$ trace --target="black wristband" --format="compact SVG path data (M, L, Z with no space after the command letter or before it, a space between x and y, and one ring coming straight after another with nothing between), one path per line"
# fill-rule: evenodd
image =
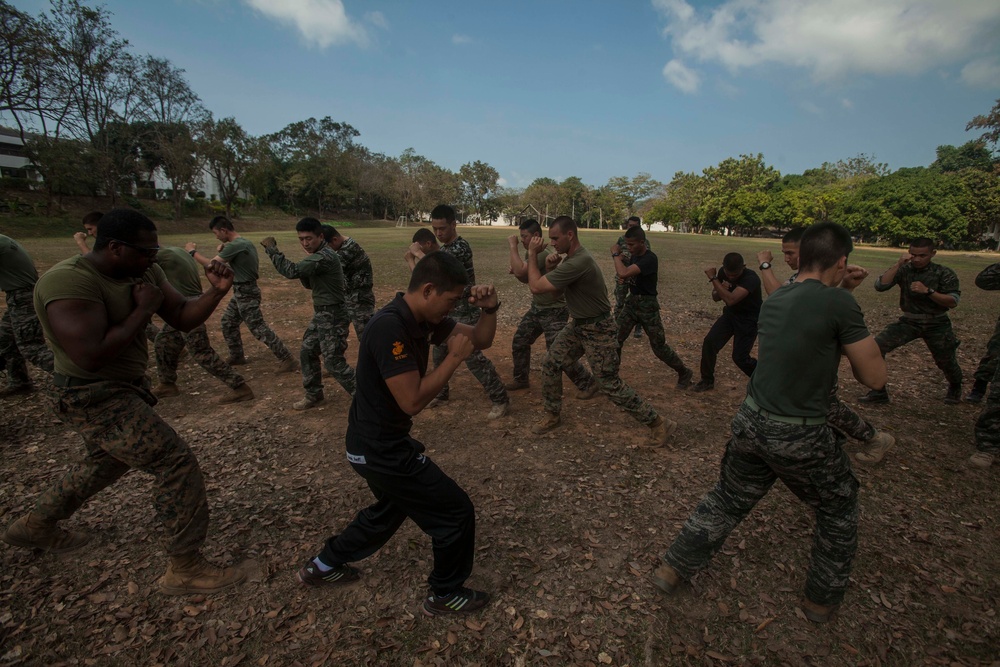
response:
M193 249L189 251L190 256L193 257L194 257L197 251L194 249Z
M500 300L494 307L490 308L483 307L482 310L483 313L489 315L495 314L499 309L501 305Z

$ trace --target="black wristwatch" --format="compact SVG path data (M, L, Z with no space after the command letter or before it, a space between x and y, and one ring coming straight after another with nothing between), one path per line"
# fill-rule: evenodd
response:
M766 270L771 269L771 263L765 261L759 265L759 269L762 270Z
M935 294L936 292L937 291L932 288L928 288L926 294L927 295L929 296Z
M490 308L485 308L487 307L482 308L482 313L490 315L494 314L500 309L501 303L499 300L494 307Z
M189 251L190 256L193 257L194 257L197 251L195 250L197 249L193 249Z

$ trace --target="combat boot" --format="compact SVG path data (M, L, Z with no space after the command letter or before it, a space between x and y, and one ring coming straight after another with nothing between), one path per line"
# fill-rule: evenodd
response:
M307 410L321 405L325 403L325 397L321 395L313 398L307 396L301 400L293 404L293 409L299 411Z
M4 533L3 540L12 545L32 549L39 549L54 553L67 553L78 549L86 545L90 540L90 535L79 531L68 531L58 527L56 521L43 519L31 512L12 523Z
M590 386L586 389L578 391L576 398L579 400L589 400L595 397L600 392L600 388L596 380L593 380Z
M225 589L243 582L247 574L239 567L220 568L207 561L198 550L187 554L171 557L166 572L159 580L160 591L166 595L209 594Z
M650 439L648 443L642 443L646 446L656 448L665 447L668 440L678 426L677 422L657 416L656 420L649 425L650 433Z
M244 355L242 353L237 355L232 354L227 358L226 363L231 366L235 366L244 365L248 363Z
M299 366L293 357L289 356L279 362L277 373L289 373L299 371Z
M217 402L220 404L229 404L252 400L256 397L248 384L244 383L232 389Z
M950 384L945 397L944 398L944 403L949 404L959 404L962 400L962 386L959 382L958 384Z
M505 416L509 413L510 403L508 402L500 402L496 403L493 403L491 411L487 415L487 420L493 420Z
M652 582L665 593L672 594L680 584L682 580L680 575L673 567L663 562L654 572L652 578Z
M987 452L977 451L968 460L968 465L978 468L989 468L992 464L994 462L995 456Z
M979 404L984 398L989 384L985 381L976 379L969 393L964 399L965 402L973 404Z
M886 389L872 389L866 394L857 399L861 402L875 404L886 404L890 402L889 394Z
M512 381L505 384L505 390L509 392L517 391L527 389L530 387L529 382L527 381L512 380Z
M552 430L559 426L561 422L560 415L546 411L543 418L531 428L532 433L537 434L543 434Z
M676 386L677 389L684 390L691 386L693 378L693 370L686 368L678 374L678 380Z
M839 608L840 604L826 605L821 605L805 598L801 602L800 607L807 619L815 623L826 623L832 620L833 616Z
M151 393L158 398L174 397L180 395L179 387L174 383L169 383L159 382L151 391Z
M877 463L881 462L885 454L895 444L895 438L887 433L879 432L869 440L865 442L865 449L855 454L855 458L859 461L865 463Z

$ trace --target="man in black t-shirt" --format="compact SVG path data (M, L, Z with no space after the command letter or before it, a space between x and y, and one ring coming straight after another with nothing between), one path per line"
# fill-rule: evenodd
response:
M348 462L367 482L376 500L339 534L329 538L319 555L299 570L298 578L304 585L343 584L357 580L360 572L347 564L371 556L389 540L407 517L433 538L434 566L428 580L431 589L423 603L423 612L430 616L473 612L489 602L489 594L463 587L472 570L475 544L475 511L468 494L424 455L424 445L409 436L413 416L425 408L473 351L489 348L494 340L499 302L493 285L467 287L467 273L461 262L449 253L433 252L416 263L406 294L401 293L371 319L363 331L357 363L357 388L350 410L346 438ZM483 313L474 326L456 322L447 314L461 302L468 289L468 303ZM447 344L447 355L427 374L430 346Z
M657 295L658 271L658 257L647 248L645 232L638 226L628 228L624 236L628 252L631 258L630 264L625 265L621 246L617 243L610 248L618 278L628 285L629 293L617 318L618 331L617 336L619 356L624 342L631 330L638 324L647 332L650 346L655 356L678 373L677 387L682 390L690 386L693 374L666 341L660 315L660 308Z
M728 253L724 258L722 269L717 271L715 267L706 268L705 273L712 287L712 298L725 304L722 314L714 324L704 339L700 367L701 379L690 391L701 392L714 389L715 369L718 353L732 337L733 341L732 359L747 376L752 375L757 363L751 352L757 337L757 321L762 303L761 282L756 273L746 268L743 257L738 253Z

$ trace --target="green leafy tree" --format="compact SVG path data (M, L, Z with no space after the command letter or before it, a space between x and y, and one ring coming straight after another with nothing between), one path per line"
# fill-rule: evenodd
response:
M768 204L767 193L780 177L780 172L765 164L762 153L755 156L742 155L738 158L727 158L714 167L704 168L705 194L703 207L704 223L710 229L726 228L731 232L750 233L760 229L764 225L763 214Z
M983 130L980 139L993 147L994 152L998 149L998 145L1000 145L1000 99L998 99L992 108L987 114L975 116L966 126L966 132L975 129Z
M980 139L967 142L961 146L943 145L936 147L936 160L931 164L931 168L946 172L956 172L966 169L974 169L987 172L992 172L994 167L994 161L984 141Z
M489 219L495 212L495 207L487 205L487 201L494 193L498 187L499 177L499 172L488 164L477 160L475 162L463 164L459 171L459 176L462 187L462 197L463 203L473 210L476 215L478 224L482 224L485 219Z

